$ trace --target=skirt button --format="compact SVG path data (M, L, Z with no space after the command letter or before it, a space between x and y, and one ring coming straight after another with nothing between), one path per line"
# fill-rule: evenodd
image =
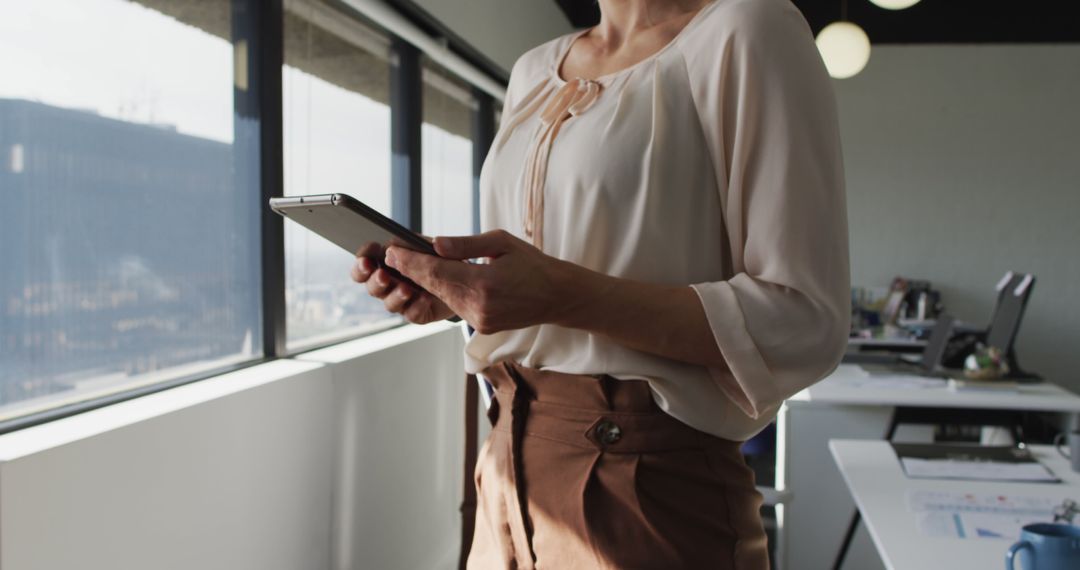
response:
M621 439L621 427L610 421L601 421L595 429L595 432L598 440L605 445L609 445L615 443Z

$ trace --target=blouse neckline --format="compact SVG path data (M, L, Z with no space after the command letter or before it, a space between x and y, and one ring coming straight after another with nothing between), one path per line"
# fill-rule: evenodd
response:
M573 80L582 80L595 82L607 86L614 78L627 73L654 60L680 41L685 34L702 19L705 13L723 0L712 0L700 8L674 37L656 51L635 63L615 71L604 74L588 80L578 77ZM574 33L568 36L568 41L554 61L550 74L558 85L565 85L568 81L561 76L561 68L573 45L577 40L596 27L594 26Z

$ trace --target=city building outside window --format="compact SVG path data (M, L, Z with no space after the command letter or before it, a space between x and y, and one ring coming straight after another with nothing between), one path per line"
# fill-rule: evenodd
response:
M391 195L390 171L389 38L318 1L287 2L284 23L285 67L283 71L284 129L284 186L286 195L345 193L389 216ZM378 330L401 322L348 277L354 256L298 224L285 222L287 346L292 350Z
M261 356L258 211L251 206L259 199L256 150L250 143L250 122L235 120L236 100L245 96L247 81L233 64L250 54L233 48L233 12L227 0L179 3L160 0L24 0L4 2L0 29L0 257L0 421L232 365Z

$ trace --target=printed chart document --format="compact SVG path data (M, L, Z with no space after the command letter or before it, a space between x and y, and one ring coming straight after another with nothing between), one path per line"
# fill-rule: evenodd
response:
M894 443L893 447L908 477L1002 481L1043 482L1052 483L1060 480L1033 457L1027 449L1007 446L944 445L940 444L904 444Z
M1037 522L1048 522L1053 520L1053 510L1058 501L1049 498L940 491L908 491L907 496L908 509L916 514L918 527L924 535L932 537L968 539L997 539L1013 541L1019 536L1023 526Z

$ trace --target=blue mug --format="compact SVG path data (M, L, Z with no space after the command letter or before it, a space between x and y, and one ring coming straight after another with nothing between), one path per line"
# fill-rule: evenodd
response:
M1015 561L1019 558L1022 562L1021 567L1025 570L1064 570L1080 568L1080 528L1069 524L1037 523L1024 526L1019 541L1011 546L1006 553L1005 562L1006 570L1015 570ZM1024 554L1018 554L1025 550Z

